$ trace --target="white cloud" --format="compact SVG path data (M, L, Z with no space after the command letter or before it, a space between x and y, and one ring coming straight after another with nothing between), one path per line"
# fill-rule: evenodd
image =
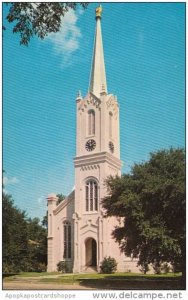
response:
M71 61L71 57L72 53L79 49L79 43L81 36L81 32L79 28L76 24L78 18L74 10L69 10L62 19L62 24L59 32L55 33L51 33L47 38L48 42L49 40L53 45L54 50L57 55L61 55L63 63L67 64Z
M6 187L6 185L15 184L19 183L19 180L15 177L5 177L7 176L3 177L3 183Z
M8 189L7 191L4 187L3 189L3 193L8 195L9 194Z
M38 203L39 204L41 204L39 205L43 204L43 202L45 199L46 201L45 196L41 196L37 199Z
M4 188L3 186L3 191L5 194L9 194L9 190L8 192L7 187L9 185L14 185L20 182L19 181L16 177L10 177L4 176L3 178L3 182Z

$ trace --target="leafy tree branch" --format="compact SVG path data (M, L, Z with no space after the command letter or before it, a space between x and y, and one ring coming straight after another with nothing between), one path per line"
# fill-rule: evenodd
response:
M9 23L13 23L15 24L13 28L13 33L18 33L20 36L20 45L28 45L31 38L36 35L41 39L43 39L50 33L59 31L61 26L62 17L71 9L76 10L77 7L80 6L85 9L88 5L88 3L62 2L47 2L49 3L42 2L38 2L33 3L27 2L12 2L7 4L9 7L9 11L6 17ZM6 28L3 26L4 30Z

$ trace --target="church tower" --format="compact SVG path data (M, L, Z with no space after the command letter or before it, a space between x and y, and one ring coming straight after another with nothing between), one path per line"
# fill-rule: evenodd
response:
M110 256L117 260L117 271L136 271L136 263L129 258L120 253L119 246L112 237L112 232L114 228L122 220L117 220L115 217L105 218L101 200L106 196L107 192L105 185L105 179L110 175L121 175L120 146L119 135L119 105L116 97L108 92L107 87L101 28L101 20L102 8L101 6L96 9L96 30L88 94L82 98L80 91L76 99L77 134L76 147L76 156L74 160L75 174L75 190L70 193L62 202L58 204L56 195L51 193L48 197L48 272L56 271L58 263L62 261L68 272L75 272L73 273L100 271L100 265L104 258Z
M92 268L98 270L101 263L105 256L111 256L119 260L121 255L117 245L112 238L111 233L117 221L113 218L104 219L103 214L103 209L101 205L101 201L106 195L105 179L110 175L114 176L121 173L119 130L119 106L116 96L108 93L107 86L102 38L101 25L101 20L102 8L101 6L96 9L96 26L94 47L88 95L82 98L80 91L76 99L77 113L77 127L76 156L74 160L75 172L75 203L73 219L74 219L74 257L73 272L82 272Z

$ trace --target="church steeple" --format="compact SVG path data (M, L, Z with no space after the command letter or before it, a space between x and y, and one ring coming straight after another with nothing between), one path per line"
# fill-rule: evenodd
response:
M93 54L93 59L92 63L91 72L90 82L89 91L93 93L95 96L100 97L100 93L103 92L107 93L107 89L106 76L104 59L103 46L102 38L101 25L101 19L102 9L101 4L100 6L96 8L96 27L95 38Z

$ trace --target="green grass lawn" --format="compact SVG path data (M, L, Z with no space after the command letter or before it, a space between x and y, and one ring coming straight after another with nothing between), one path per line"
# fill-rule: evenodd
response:
M131 272L125 273L104 274L99 273L85 274L71 274L73 273L67 274L62 274L58 272L39 272L41 273L35 272L22 272L24 273L12 274L5 274L2 276L6 279L11 279L9 280L16 278L39 277L46 277L50 276L50 278L44 278L44 280L53 280L51 279L57 280L57 278L51 278L51 276L55 275L59 275L59 277L58 277L60 281L68 281L72 282L74 279L74 281L78 281L82 279L124 279L129 280L136 279L141 280L146 279L150 280L155 279L166 279L177 278L181 277L181 273L171 273L156 275L158 274L152 274L132 273Z
M102 279L109 278L118 279L116 278L124 279L122 278L129 279L133 280L133 277L140 279L142 278L149 279L155 279L160 278L158 279L165 278L169 278L180 277L181 275L181 273L171 273L156 275L158 274L145 274L147 275L136 273L123 273L105 274L95 273L93 274L61 274L63 275L58 278L65 280L70 280L75 279L73 280L88 279Z
M161 290L182 289L181 284L181 273L172 273L156 275L157 274L146 274L146 275L139 273L124 273L104 274L100 274L96 273L92 274L63 274L56 272L51 273L43 272L39 273L32 272L24 273L9 275L8 277L4 277L4 281L18 281L24 280L25 283L28 280L33 280L39 284L46 283L58 284L65 285L70 285L70 290L72 285L76 284L84 287L98 289L120 289L129 290L133 289L144 290L155 290L153 289Z
M48 276L55 275L59 275L59 272L22 272L24 273L20 273L15 276L22 277L35 277Z

